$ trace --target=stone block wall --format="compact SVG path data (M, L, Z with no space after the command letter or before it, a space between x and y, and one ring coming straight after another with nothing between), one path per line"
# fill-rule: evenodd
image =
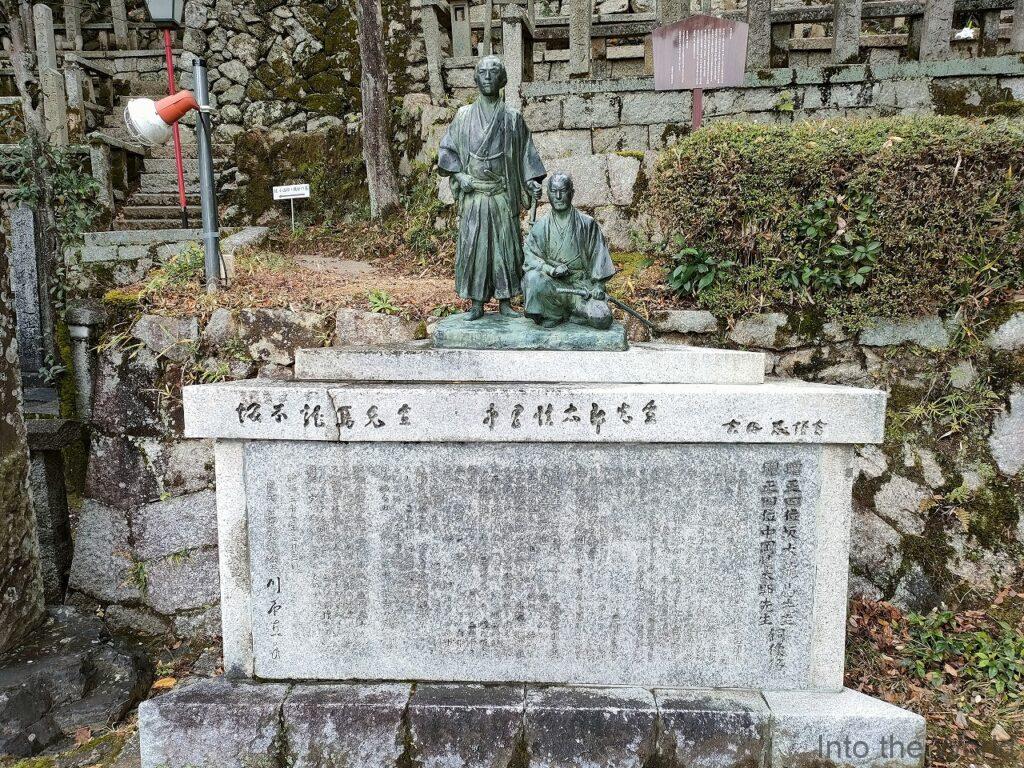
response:
M855 491L851 593L891 599L904 606L926 609L942 599L989 595L1019 576L1024 536L1024 384L1020 374L1024 345L1024 306L1007 307L976 349L963 353L954 323L933 316L901 321L878 319L873 327L853 335L832 324L815 325L781 313L746 316L731 324L704 311L671 311L655 317L661 341L766 351L768 375L856 386L881 386L891 393L885 446L860 450ZM180 388L181 384L253 377L291 379L295 349L333 344L381 344L413 339L431 327L380 314L344 309L332 316L284 309L216 310L207 317L168 318L152 315L124 318L109 329L99 349L87 491L76 529L76 548L70 587L75 601L104 609L107 621L117 628L152 635L173 634L182 638L218 632L218 582L212 445L207 441L181 438ZM938 377L965 392L990 389L995 393L975 431L976 442L940 439L941 430L925 428L906 417Z
M631 249L635 233L646 229L640 210L645 182L660 151L691 129L692 104L690 92L654 92L652 78L527 83L523 87L523 114L549 172L559 170L574 174L578 204L597 216L615 249ZM902 114L954 114L977 115L1020 111L1024 106L1024 62L1014 57L878 66L860 65L841 68L779 69L748 73L744 87L709 91L704 98L704 122L735 121L779 124L844 117L875 117ZM434 153L454 110L433 106L420 111L421 160ZM443 199L452 199L443 182L440 191Z

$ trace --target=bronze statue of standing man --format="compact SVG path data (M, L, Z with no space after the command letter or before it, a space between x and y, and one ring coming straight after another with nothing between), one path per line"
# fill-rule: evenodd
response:
M520 226L521 211L539 198L546 172L521 114L505 106L500 95L507 78L505 67L497 56L486 56L476 66L475 79L480 95L474 103L460 108L440 144L438 162L439 172L449 177L460 215L456 260L456 287L458 295L473 302L467 320L477 320L483 316L485 302L497 297L500 313L507 318L520 316L511 308L511 299L522 293L523 255Z

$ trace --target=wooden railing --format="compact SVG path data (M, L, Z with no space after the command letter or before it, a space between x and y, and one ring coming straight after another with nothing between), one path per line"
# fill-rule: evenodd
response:
M743 11L726 11L718 15L746 21L749 26L747 70L792 66L789 53L799 51L827 51L832 64L858 63L871 48L900 48L903 60L940 61L954 56L953 33L971 19L974 27L971 55L990 56L1005 53L1024 53L1024 0L836 0L832 3L772 9L770 0L749 0ZM591 0L568 0L568 15L536 17L532 0L487 0L482 13L471 21L469 0L423 0L424 30L432 95L444 95L443 72L445 67L458 66L488 52L500 50L506 61L511 85L531 78L534 44L544 45L550 58L566 62L567 77L600 77L605 70L594 66L597 59L639 55L639 45L644 47L646 72L652 71L651 32L655 27L677 21L687 13L688 0L660 0L657 13L591 15ZM447 31L451 40L450 50L442 51L442 31ZM864 21L873 21L880 31L864 34ZM1013 11L1009 25L1001 24L1004 11ZM819 32L815 37L804 37L809 28ZM822 25L831 26L831 34L824 36Z

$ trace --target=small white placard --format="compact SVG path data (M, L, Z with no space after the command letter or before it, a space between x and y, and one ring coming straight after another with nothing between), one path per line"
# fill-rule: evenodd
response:
M275 201L305 198L310 198L310 184L292 184L294 185L273 186L273 198Z

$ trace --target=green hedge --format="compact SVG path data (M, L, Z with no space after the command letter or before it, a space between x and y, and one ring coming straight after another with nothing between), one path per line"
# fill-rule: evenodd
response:
M967 315L1024 284L1024 121L1004 118L982 121L953 116L807 122L787 126L717 123L688 136L664 152L650 182L651 213L669 239L671 253L688 249L681 262L728 263L696 297L698 304L727 314L775 305L815 306L852 324L869 314L906 315L964 309Z

